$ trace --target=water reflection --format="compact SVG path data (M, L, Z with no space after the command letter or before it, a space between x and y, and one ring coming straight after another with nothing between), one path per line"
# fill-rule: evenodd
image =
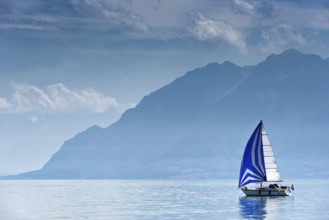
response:
M267 215L266 205L267 201L267 198L265 197L240 197L239 200L240 209L240 213L243 218L250 219L265 219Z
M290 202L293 197L288 196L286 197L240 197L239 200L240 213L241 217L242 217L246 219L277 219L279 215L279 213L283 214L285 207L286 207L290 206Z

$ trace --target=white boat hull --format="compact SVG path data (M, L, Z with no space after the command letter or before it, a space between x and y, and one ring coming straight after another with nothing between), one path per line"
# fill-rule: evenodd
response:
M241 188L241 189L245 194L247 196L291 196L291 191L290 187L284 188L272 189L274 188L264 188L265 187L261 188L251 189L245 188Z

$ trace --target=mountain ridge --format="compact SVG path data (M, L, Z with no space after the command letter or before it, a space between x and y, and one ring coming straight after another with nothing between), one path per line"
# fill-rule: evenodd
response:
M304 54L290 48L279 55L271 55L262 62L254 66L241 67L228 61L221 64L212 63L188 72L183 76L144 97L135 108L127 110L118 121L105 129L94 126L66 141L58 152L57 151L41 170L20 174L14 178L160 178L232 178L238 175L241 158L246 141L259 120L263 118L266 127L274 128L267 131L275 137L269 141L279 144L273 147L278 157L279 167L283 166L282 173L298 178L303 168L294 154L301 158L307 158L307 145L313 142L305 136L309 134L314 139L323 140L313 146L314 154L321 161L317 166L305 162L308 172L300 177L313 176L320 177L329 173L320 167L329 165L316 150L322 152L328 152L324 148L329 142L316 133L329 127L319 119L329 112L329 101L322 98L324 94L328 94L329 72L329 62L316 55ZM313 130L308 127L312 122L312 118L319 118L317 126ZM282 144L290 146L291 151L281 147ZM296 164L289 167L292 159Z

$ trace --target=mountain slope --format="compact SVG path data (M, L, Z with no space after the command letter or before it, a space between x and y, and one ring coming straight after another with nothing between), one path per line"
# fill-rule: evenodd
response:
M260 119L264 120L278 161L283 173L292 176L305 176L310 175L321 176L329 174L323 167L329 165L322 153L327 153L328 140L323 137L323 132L329 130L328 123L323 119L329 112L329 99L327 99L329 78L329 62L315 55L306 55L294 50L288 50L278 55L271 55L263 62L255 66L247 67L240 67L226 61L222 64L212 63L204 67L193 70L169 84L145 97L141 101L134 109L127 110L117 122L107 128L92 127L65 142L61 148L41 170L18 175L18 178L207 178L236 177L239 170L240 160L247 140ZM322 162L313 165L309 159L310 142L312 146L312 157Z

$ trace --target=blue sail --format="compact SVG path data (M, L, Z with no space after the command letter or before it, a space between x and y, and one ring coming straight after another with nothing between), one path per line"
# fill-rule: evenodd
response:
M264 155L262 139L262 120L256 128L249 140L246 146L243 157L241 165L239 183L239 188L250 183L263 182L267 180L265 168Z

